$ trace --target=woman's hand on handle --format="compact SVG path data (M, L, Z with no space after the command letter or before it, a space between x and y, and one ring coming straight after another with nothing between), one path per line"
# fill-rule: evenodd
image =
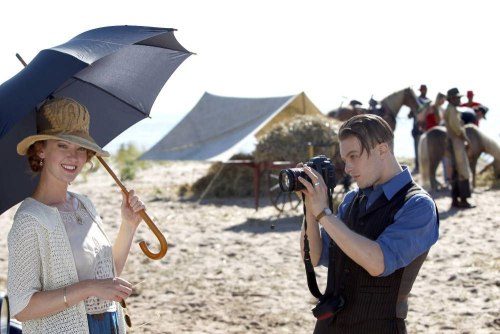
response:
M127 197L122 191L122 201L121 212L122 222L130 225L130 227L137 228L142 219L139 213L139 211L147 209L145 205L135 193L135 192L132 188Z

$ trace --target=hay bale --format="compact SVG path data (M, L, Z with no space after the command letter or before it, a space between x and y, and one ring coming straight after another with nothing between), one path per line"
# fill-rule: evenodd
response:
M215 177L218 176L211 185L209 190L205 196L206 198L215 197L221 198L234 197L246 197L253 196L253 170L246 166L230 164L224 164L220 162L216 162L211 166L206 174L189 187L190 191L194 197L198 197L202 195ZM254 160L253 155L243 154L238 154L230 158L230 160ZM223 167L222 171L219 170Z
M291 161L295 162L306 161L310 159L309 146L313 145L314 149L313 156L323 154L328 157L332 157L336 154L338 143L337 133L339 126L339 122L325 116L308 116L297 116L287 122L280 123L276 125L265 135L260 139L254 152L255 160L259 162L272 161Z
M496 178L495 172L493 166L491 166L485 170L483 170L476 175L476 187L485 187L493 189L500 189L500 178Z
M297 116L293 120L275 125L266 135L261 138L257 145L253 155L239 154L234 156L229 160L250 160L258 162L289 161L299 162L309 160L309 153L308 143L315 145L314 155L324 154L329 157L334 156L338 146L337 136L338 122L325 116ZM239 165L225 164L218 162L212 165L206 175L199 179L192 185L186 185L182 189L182 195L191 194L196 198L202 195L222 167L224 167L210 187L209 193L205 194L206 198L215 197L223 198L230 197L246 197L253 196L253 172L251 168ZM265 193L267 187L267 179L262 176L260 190Z

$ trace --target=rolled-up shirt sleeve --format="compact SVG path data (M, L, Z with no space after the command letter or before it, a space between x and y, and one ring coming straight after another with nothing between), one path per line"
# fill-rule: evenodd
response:
M398 269L406 266L411 263L414 259L428 250L438 240L439 234L438 218L434 201L429 196L418 194L411 197L397 213L394 218L394 223L388 226L380 236L375 240L380 246L384 256L384 263L385 267L384 272L379 276L388 276Z
M328 234L324 229L322 226L320 229L320 231L322 242L322 250L318 265L321 265L327 267L329 263L329 248L330 240L331 240Z

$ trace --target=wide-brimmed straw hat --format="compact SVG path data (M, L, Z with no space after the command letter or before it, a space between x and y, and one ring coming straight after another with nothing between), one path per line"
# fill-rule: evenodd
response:
M24 138L17 146L17 152L21 155L25 155L31 145L38 141L47 140L64 140L80 146L95 152L97 156L101 156L108 157L110 154L97 145L94 139L89 135L90 115L86 107L69 98L54 98L43 104L37 111L37 134Z

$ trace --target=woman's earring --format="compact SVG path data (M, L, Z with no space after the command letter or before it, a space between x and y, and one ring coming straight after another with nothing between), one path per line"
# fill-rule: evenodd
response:
M44 163L44 159L41 159L39 163L39 166L42 167L43 167Z

